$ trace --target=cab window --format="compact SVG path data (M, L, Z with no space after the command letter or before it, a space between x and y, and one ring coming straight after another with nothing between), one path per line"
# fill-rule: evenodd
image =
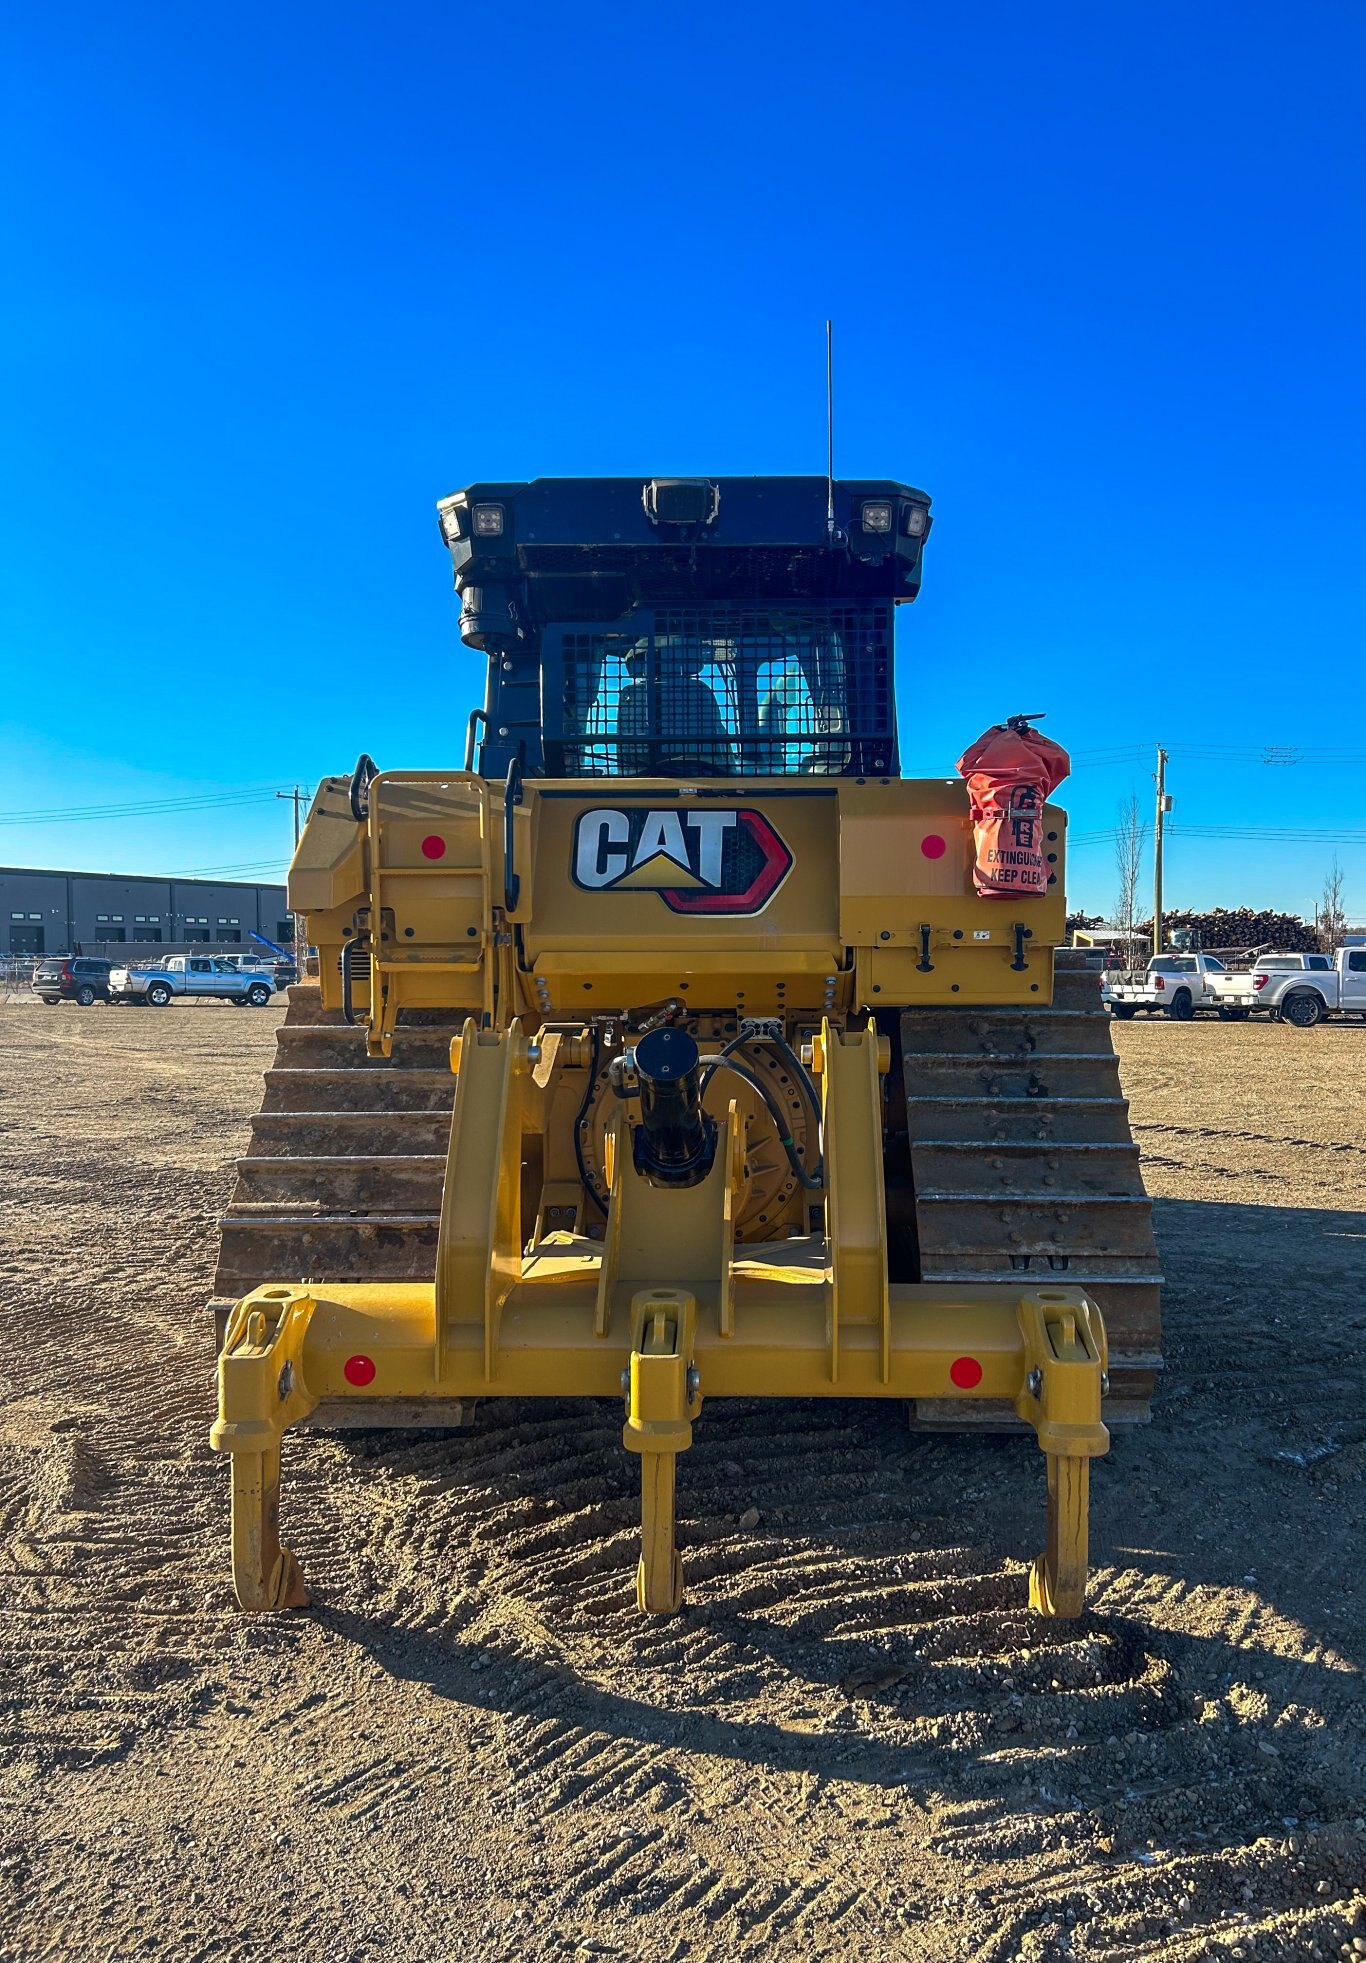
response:
M189 966L191 972L207 974L212 972L212 963L206 959L191 959Z

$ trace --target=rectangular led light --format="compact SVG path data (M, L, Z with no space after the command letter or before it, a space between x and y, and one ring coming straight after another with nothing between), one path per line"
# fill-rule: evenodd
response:
M504 511L502 506L497 504L480 504L474 506L472 513L474 536L479 537L498 537L504 533Z
M893 515L892 504L886 502L864 503L862 510L862 526L865 532L880 534L888 534L892 531Z

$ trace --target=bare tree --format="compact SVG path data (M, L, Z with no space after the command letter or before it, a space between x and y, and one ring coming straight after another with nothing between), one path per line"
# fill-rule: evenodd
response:
M1124 931L1126 964L1132 966L1134 957L1133 938L1136 925L1137 899L1148 826L1141 815L1138 797L1135 793L1119 806L1119 826L1116 833L1116 864L1119 886L1115 923Z
M1321 948L1327 952L1333 952L1340 942L1345 931L1346 923L1342 901L1343 895L1343 876L1336 854L1325 876L1318 912L1318 929Z

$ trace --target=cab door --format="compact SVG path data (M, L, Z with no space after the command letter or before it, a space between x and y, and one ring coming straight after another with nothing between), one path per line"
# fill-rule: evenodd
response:
M186 962L185 986L187 994L197 994L201 995L214 992L215 980L211 958L191 957Z
M1340 1006L1345 1012L1366 1015L1366 948L1346 950L1341 976L1340 993Z

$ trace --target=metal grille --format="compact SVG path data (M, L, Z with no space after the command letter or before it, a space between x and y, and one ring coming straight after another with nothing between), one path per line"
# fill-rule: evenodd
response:
M894 767L891 608L883 605L682 609L641 612L610 627L567 627L558 631L559 664L547 662L547 733L551 768L576 777L648 776L825 775L887 771ZM553 739L552 674L559 690L562 718L558 744Z

